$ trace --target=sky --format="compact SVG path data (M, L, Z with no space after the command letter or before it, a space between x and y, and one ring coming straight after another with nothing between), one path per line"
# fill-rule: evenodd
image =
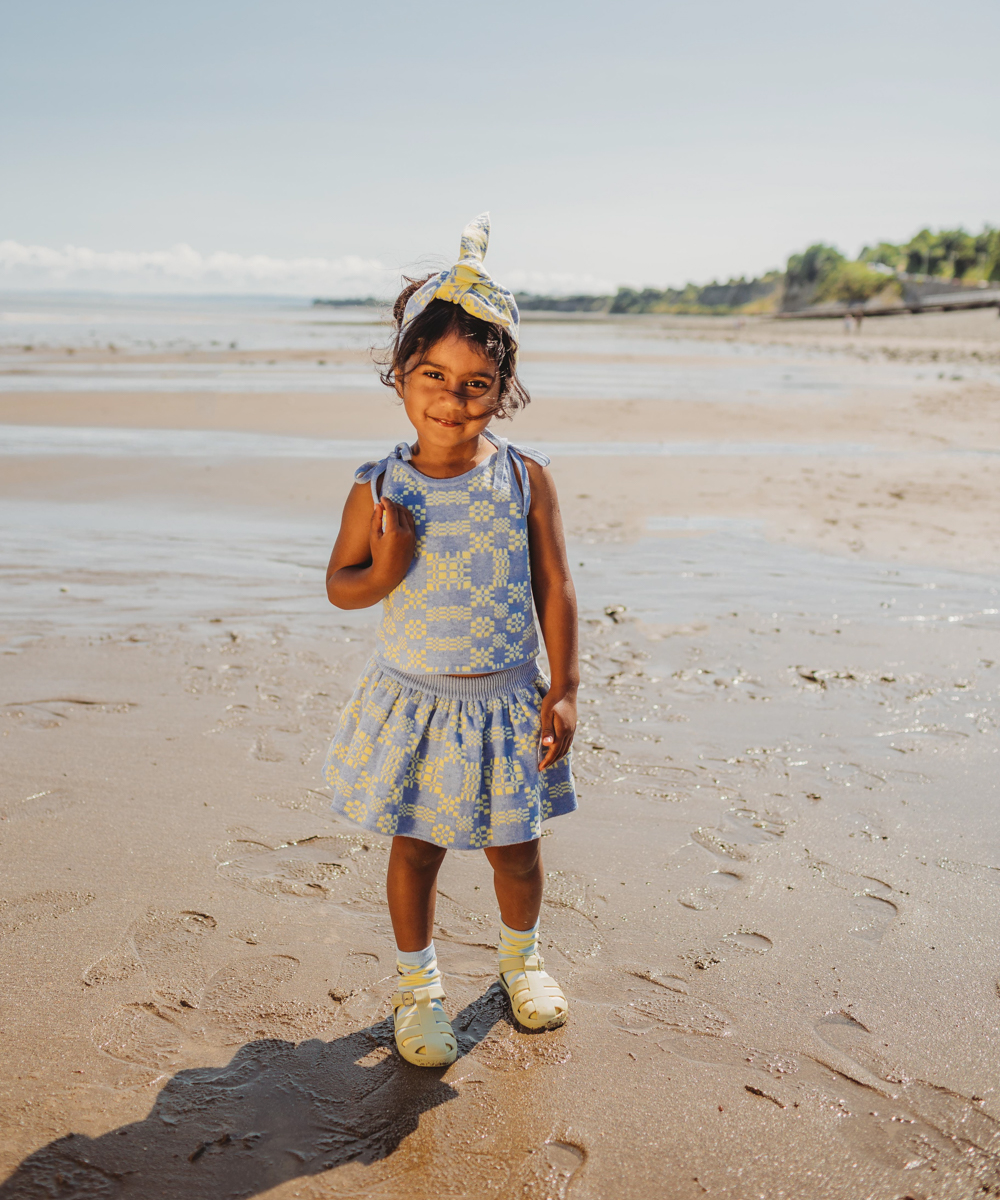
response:
M464 222L485 209L493 216L489 268L508 287L539 292L602 292L621 285L662 287L761 273L817 240L854 254L867 242L905 240L922 227L1000 224L1000 76L994 67L1000 19L997 0L866 0L863 4L728 0L505 0L505 4L336 0L87 0L0 0L0 290L46 288L386 296L404 271L427 270L453 262Z

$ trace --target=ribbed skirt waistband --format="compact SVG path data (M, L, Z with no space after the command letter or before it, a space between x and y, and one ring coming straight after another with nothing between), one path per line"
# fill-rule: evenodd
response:
M530 687L539 674L536 660L531 660L511 668L483 675L471 676L458 676L435 674L414 674L402 672L376 658L373 663L383 674L403 686L424 693L447 699L466 700L485 700L505 697L520 687Z

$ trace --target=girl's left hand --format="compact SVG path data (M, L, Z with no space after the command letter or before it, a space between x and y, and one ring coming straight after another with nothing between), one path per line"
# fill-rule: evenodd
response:
M540 715L541 724L539 749L542 756L539 763L539 770L544 770L569 752L574 737L577 720L577 706L576 697L573 692L557 692L551 687L543 700Z

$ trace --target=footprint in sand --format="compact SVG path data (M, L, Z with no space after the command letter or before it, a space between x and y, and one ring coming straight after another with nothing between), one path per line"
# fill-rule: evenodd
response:
M210 977L199 995L183 1007L175 1008L151 1000L118 1006L96 1023L93 1037L99 1049L119 1061L154 1070L173 1069L186 1058L209 1046L230 1047L265 1038L296 1042L320 1034L332 1024L336 1014L333 1004L308 1004L298 1000L281 998L280 991L299 971L299 960L285 954L252 957L227 966Z
M249 837L236 839L221 846L216 853L219 874L240 886L277 898L295 898L316 900L345 899L358 893L365 882L377 874L377 866L373 860L381 858L375 845L356 835L319 835L302 839L271 843Z
M829 1048L844 1056L871 1077L869 1081L854 1067L846 1075L836 1057L828 1064L821 1055L802 1060L803 1070L828 1088L832 1080L816 1076L816 1065L837 1072L835 1083L850 1104L852 1090L855 1114L868 1114L868 1122L852 1121L845 1131L850 1142L901 1170L914 1171L929 1166L932 1177L912 1176L924 1183L910 1194L915 1196L938 1195L940 1179L966 1179L960 1187L961 1194L985 1193L1000 1185L995 1149L1000 1133L1000 1122L982 1109L982 1098L962 1095L949 1088L913 1077L899 1062L894 1062L875 1031L846 1009L828 1011L813 1025L817 1037Z
M180 1064L188 1039L174 1013L150 1002L119 1006L97 1020L92 1036L94 1043L101 1052L119 1061L155 1071L170 1070Z
M852 908L857 924L849 930L852 935L873 943L879 943L898 915L898 908L894 901L874 890L868 890L852 897ZM892 890L886 885L880 884L890 895ZM874 881L872 885L873 889L878 881Z
M586 977L571 977L571 997L575 999L579 992L586 1003L598 1003L614 994L618 1007L608 1004L608 1019L615 1029L640 1037L670 1054L692 1062L717 1064L732 1068L744 1075L762 1073L778 1081L799 1071L798 1061L786 1052L757 1049L741 1039L739 1027L732 1016L688 993L688 984L680 977L640 971L630 973L632 978L628 984L602 976L592 981ZM752 942L752 948L760 951L770 939L762 939L761 943ZM619 1003L623 992L629 996L627 1004Z
M730 860L744 861L752 858L752 852L745 847L764 846L777 842L785 834L786 822L778 817L742 806L726 811L717 827L704 827L694 830L691 835L693 841L717 856Z
M331 998L338 1002L342 1003L354 995L380 981L383 977L391 976L393 972L383 969L379 955L372 952L358 951L349 951L342 961L336 984L330 991Z
M95 898L92 893L41 891L14 899L0 899L0 938L12 935L23 927L44 919L55 919L90 904Z
M194 1007L206 981L206 972L202 962L202 943L215 932L217 923L213 916L193 911L170 913L152 909L130 926L117 946L86 970L83 976L84 984L91 987L123 982L137 976L142 978L153 1000L168 1007Z
M730 1067L748 1093L785 1111L797 1109L852 1119L840 1121L839 1131L851 1153L865 1155L886 1168L907 1173L908 1191L901 1186L889 1195L917 1197L940 1195L940 1180L955 1180L959 1195L983 1193L1000 1184L995 1149L1000 1133L1000 1123L981 1108L982 1099L912 1077L898 1064L889 1063L875 1032L847 1010L830 1010L814 1023L815 1034L826 1049L816 1054L760 1049L741 1039L738 1027L729 1027L721 1037L694 1036L674 1029L661 1039L652 1034L661 1049L686 1060Z
M856 1057L860 1050L863 1054L871 1038L870 1030L859 1020L845 1010L826 1013L814 1026L817 1034L826 1044L834 1049L845 1052L857 1061L862 1061Z
M679 904L696 912L718 907L730 892L743 881L743 875L731 870L717 869L708 873L706 885L694 889L677 898Z
M763 934L747 930L741 930L724 936L723 941L728 945L758 954L767 953L773 946L773 941Z
M210 979L200 999L199 1008L206 1009L225 1010L242 1008L291 979L298 972L300 965L299 960L291 955L276 954L246 959L217 971Z
M3 715L18 722L18 729L43 730L60 727L64 722L80 713L125 713L136 707L135 703L127 701L105 701L68 697L53 698L22 702L8 702L2 705Z
M695 970L704 971L709 970L725 962L732 962L749 954L762 955L768 953L773 947L773 940L758 931L743 927L736 931L723 935L720 942L701 950L690 950L682 956Z
M335 985L329 990L329 998L338 1006L337 1017L352 1023L366 1024L373 1020L391 990L391 982L395 977L394 964L383 966L380 957L373 952L351 951L344 956Z
M259 1039L275 1039L296 1042L319 1034L330 1026L336 1017L336 1007L329 1002L307 1003L295 997L283 998L280 991L300 970L299 960L290 955L274 954L243 960L219 970L208 982L196 1013L185 1014L185 1025L213 1044L232 1046Z
M843 1069L843 1061L836 1056L843 1056L872 1076L873 1080L866 1083L862 1076L855 1080L868 1087L875 1079L890 1083L895 1093L900 1082L907 1079L908 1072L898 1063L889 1059L890 1052L867 1025L846 1009L829 1011L812 1025L819 1040L837 1054L825 1064L837 1070ZM824 1062L828 1056L815 1056L816 1062ZM904 1086L910 1086L919 1081L909 1080Z
M526 1200L565 1200L571 1182L586 1160L586 1153L583 1148L567 1141L550 1140L531 1152L507 1180L505 1186L507 1194L522 1197Z
M631 971L608 996L614 1007L609 1006L608 1020L615 1029L635 1035L655 1034L668 1032L706 1037L728 1037L731 1029L730 1018L696 997L689 995L685 981L676 976ZM579 991L588 1003L601 1003L594 989L597 978L573 977L571 995Z
M852 1119L839 1122L841 1134L852 1153L867 1154L883 1166L907 1173L911 1196L939 1195L941 1178L957 1180L962 1195L986 1191L1000 1183L995 1151L1000 1133L1000 1122L983 1110L981 1097L960 1095L948 1088L910 1076L899 1064L889 1062L878 1035L847 1009L829 1011L813 1023L817 1037L827 1049L816 1054L755 1047L743 1039L738 1025L729 1016L690 996L652 996L639 984L628 1004L611 1012L611 1021L618 1029L644 1037L677 1058L729 1068L748 1094L789 1113L794 1108Z
M268 736L261 734L254 741L250 750L251 757L263 762L284 762L284 756L273 744L272 740Z
M808 858L806 865L834 887L850 895L850 919L853 925L848 931L854 936L873 943L880 942L893 923L899 912L895 889L879 878L853 874L827 862Z
M569 975L566 990L571 1002L578 1001L599 1006L614 1007L621 1005L623 999L633 993L659 995L661 990L687 996L689 990L687 982L680 976L644 966L634 965L600 970L578 970Z

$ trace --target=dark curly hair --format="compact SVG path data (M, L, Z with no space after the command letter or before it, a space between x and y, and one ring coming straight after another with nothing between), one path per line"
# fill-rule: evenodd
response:
M433 276L429 275L420 280L404 276L405 286L393 305L393 318L396 329L392 342L378 361L381 382L390 388L405 378L406 364L416 357L422 357L430 347L451 334L455 334L474 344L487 357L495 363L500 385L493 416L499 419L507 419L530 402L530 395L516 374L516 345L507 330L498 325L473 316L460 306L444 300L433 300L402 330L401 325L406 304L412 294Z

